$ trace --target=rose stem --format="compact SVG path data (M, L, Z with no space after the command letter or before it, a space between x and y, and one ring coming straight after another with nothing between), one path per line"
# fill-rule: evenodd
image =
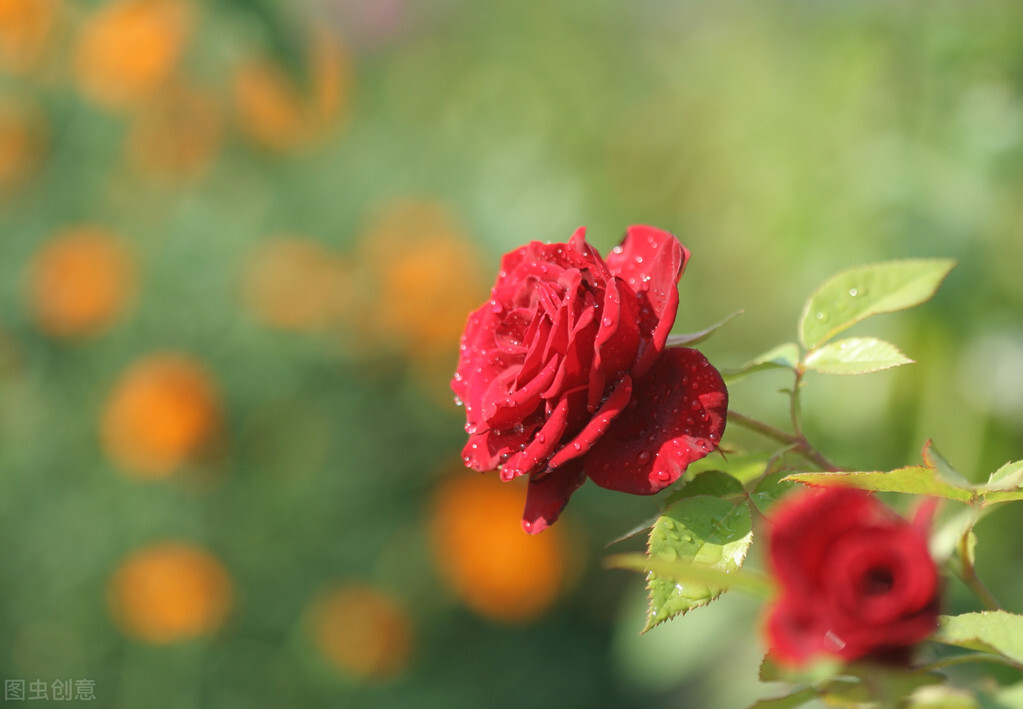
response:
M763 422L735 411L729 411L728 420L780 443L792 446L794 451L819 466L823 471L832 472L839 472L843 470L832 463L809 443L804 435L792 435Z
M969 551L969 535L972 530L968 529L960 538L958 544L958 550L961 566L959 576L964 583L989 610L1005 610L978 576Z

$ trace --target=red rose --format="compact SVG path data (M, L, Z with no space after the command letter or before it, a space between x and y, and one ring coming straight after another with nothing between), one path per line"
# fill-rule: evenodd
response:
M670 233L645 226L633 226L605 261L585 240L585 229L578 229L567 244L533 242L505 255L490 300L469 316L451 389L465 405L469 440L462 454L466 465L481 472L498 468L504 481L524 474L530 477L523 521L526 532L537 533L555 521L572 493L589 477L602 487L635 494L654 494L679 478L689 464L716 449L725 425L727 394L722 377L697 350L664 347L678 307L677 283L690 254Z
M770 518L769 561L780 585L780 595L770 613L766 630L773 657L795 665L822 654L835 655L847 661L869 656L879 659L903 659L908 649L936 630L938 607L938 572L928 550L925 524L911 524L862 490L835 487L804 491L780 505Z

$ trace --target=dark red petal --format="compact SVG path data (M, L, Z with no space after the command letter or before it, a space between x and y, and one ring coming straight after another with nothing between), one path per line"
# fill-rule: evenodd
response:
M632 371L635 378L642 377L658 358L675 320L678 304L677 284L689 258L689 251L670 233L648 226L639 225L629 227L623 242L612 250L606 260L612 274L623 278L637 294L639 302L642 343L637 361Z
M624 409L630 399L632 391L632 379L626 374L597 411L577 435L552 457L548 465L553 469L564 465L569 461L585 455L608 429L611 423Z
M638 314L638 304L635 292L619 278L615 277L607 282L601 315L600 326L594 341L594 357L590 375L588 408L591 412L598 406L608 380L614 381L620 372L630 369L640 345Z
M586 477L583 471L581 461L576 460L556 469L541 478L532 477L528 486L526 502L522 520L523 529L530 534L537 534L555 522L574 491L584 483Z
M496 392L491 389L482 407L483 418L491 429L501 429L513 426L537 409L541 401L541 395L554 378L558 363L553 359L537 376L513 392ZM515 381L518 374L518 366L507 369L508 383ZM501 376L494 382L501 382Z
M592 448L585 461L587 475L602 487L635 494L653 494L677 480L690 464L716 449L724 430L727 407L727 391L720 375L699 351L686 348L667 349L643 379L635 382L630 403Z
M537 424L528 427L524 427L520 430L510 429L502 431L487 430L471 435L462 452L463 460L468 467L478 471L483 472L496 469L504 458L514 451L518 451L531 438Z
M570 409L571 397L566 396L559 401L557 405L544 422L542 426L523 449L513 454L502 466L500 472L502 480L508 480L524 474L531 474L546 466L546 460L558 445L567 428Z

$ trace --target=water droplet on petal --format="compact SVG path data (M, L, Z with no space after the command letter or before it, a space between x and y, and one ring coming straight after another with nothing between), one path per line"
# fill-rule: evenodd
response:
M600 321L603 327L609 328L614 325L614 320L609 317L605 317Z
M650 460L651 456L650 451L643 451L639 453L638 459L640 463L644 463Z

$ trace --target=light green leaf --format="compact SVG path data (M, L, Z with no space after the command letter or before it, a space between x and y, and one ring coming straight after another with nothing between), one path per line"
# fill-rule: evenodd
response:
M800 349L796 343L785 343L771 349L746 363L739 368L722 370L723 375L726 381L730 383L755 372L770 369L794 369L800 359Z
M793 709L801 706L809 702L817 697L817 692L814 688L806 687L789 694L778 698L764 699L759 700L749 707L749 709Z
M807 348L817 347L848 327L873 315L895 311L915 306L930 299L956 262L946 258L892 261L845 270L837 274L823 284L808 300L803 311L799 328L800 341Z
M981 489L988 491L1001 491L1014 490L1020 488L1023 483L1023 461L1016 461L1007 463L990 475L988 482Z
M896 346L886 341L871 337L857 337L832 342L810 352L804 361L804 365L807 369L830 374L859 374L875 372L914 362L907 358Z
M699 343L707 339L719 329L745 311L739 310L729 315L722 320L702 330L690 333L669 335L666 342L666 346L670 347L677 346L687 346Z
M931 638L942 643L979 651L992 652L1002 655L1018 665L1023 665L1023 616L1003 611L984 611L951 616L939 616L939 630Z
M995 693L994 698L996 705L1000 709L1023 709L1023 681L1000 689Z
M837 485L881 492L892 492L934 496L969 503L975 499L972 489L957 486L941 478L934 468L926 466L912 466L886 472L880 471L850 472L813 472L792 474L783 479L814 485Z
M649 537L648 552L650 561L673 562L683 566L704 567L719 573L731 573L740 569L752 541L752 527L750 511L745 501L732 502L718 497L699 495L684 498L667 508L654 525ZM676 574L659 572L649 565L647 584L650 600L648 620L643 632L670 618L711 602L725 590L725 585L691 578L680 580Z
M919 688L906 698L905 709L980 709L977 699L968 691L952 687L940 685L928 685Z
M651 572L663 577L683 581L692 581L701 583L718 585L724 589L732 588L746 592L762 600L766 600L775 594L775 589L770 579L762 574L742 570L730 571L684 561L669 561L655 560L640 552L632 552L605 556L604 566L608 568L616 568L649 574Z
M935 562L941 564L951 559L956 552L963 535L967 533L980 518L980 512L973 506L960 509L951 517L938 526L930 536L929 543L929 550Z
M973 489L974 486L953 467L940 453L934 445L932 439L926 441L922 451L922 457L925 464L935 469L938 477L956 486Z
M992 474L986 484L977 487L983 498L983 505L991 505L1006 502L1023 500L1023 461L1008 462Z

